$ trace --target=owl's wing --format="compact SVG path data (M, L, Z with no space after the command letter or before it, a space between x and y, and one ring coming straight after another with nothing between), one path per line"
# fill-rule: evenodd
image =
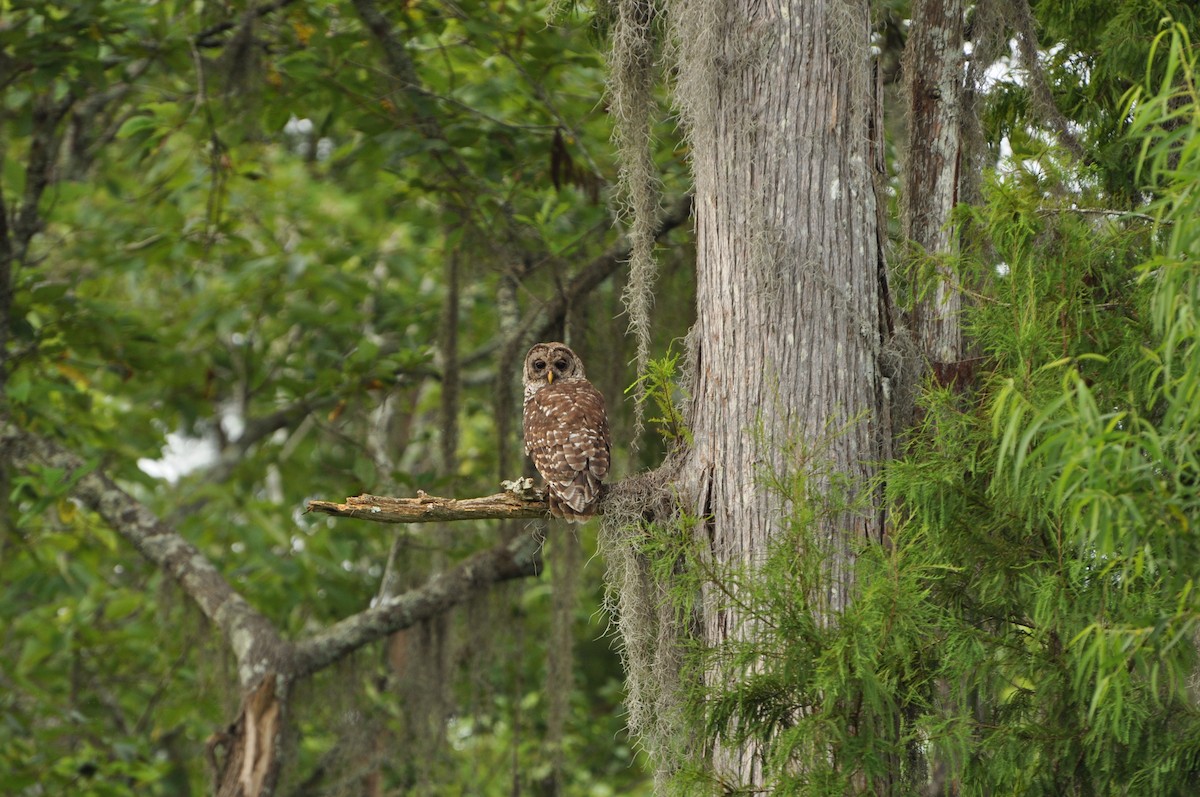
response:
M524 429L526 450L544 479L550 492L552 511L570 519L573 514L584 520L600 494L600 482L607 476L610 462L610 432L603 396L587 381L572 381L545 387L535 393L525 407Z

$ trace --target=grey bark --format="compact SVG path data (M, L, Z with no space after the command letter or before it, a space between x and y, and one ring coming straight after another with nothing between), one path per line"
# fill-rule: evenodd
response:
M291 661L292 671L298 678L325 668L368 643L400 629L409 628L421 621L437 616L481 591L501 582L537 575L541 567L540 541L532 535L522 535L511 541L477 553L455 566L435 575L424 585L380 601L370 608L343 620L295 644Z
M177 581L190 598L221 631L237 658L239 680L243 688L257 684L272 667L283 644L273 625L226 582L212 564L197 548L165 524L145 507L99 471L89 469L80 457L51 440L34 435L5 422L0 428L0 452L19 470L28 470L36 466L61 469L65 483L71 485L68 492L86 507L96 512L144 557Z
M931 293L916 305L913 322L917 345L940 382L955 378L955 367L962 360L961 291L953 271L943 261L957 250L953 231L949 225L950 213L958 201L962 145L963 41L963 0L915 0L912 10L912 26L905 53L905 66L909 121L904 182L903 230L906 238L936 260L936 284Z
M706 525L716 571L756 563L781 531L791 498L765 485L764 475L784 476L804 467L817 500L832 487L832 473L846 478L852 489L865 490L883 451L881 382L877 363L881 342L881 270L871 131L872 98L867 3L788 0L766 3L737 0L704 9L681 8L677 21L681 55L679 92L692 146L697 234L698 320L692 334L695 372L690 420L695 443L683 473ZM816 596L825 620L833 621L848 601L853 577L853 543L880 534L877 497L863 494L862 510L824 514L812 536L826 567L822 595ZM716 750L717 778L755 788L762 784L754 750ZM735 607L713 612L715 593L706 596L703 635L709 645L753 631Z

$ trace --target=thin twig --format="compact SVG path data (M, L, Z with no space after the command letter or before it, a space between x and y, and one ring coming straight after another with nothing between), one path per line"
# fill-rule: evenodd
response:
M1127 211L1114 209L1098 208L1064 207L1045 207L1038 210L1038 215L1044 216L1054 213L1074 213L1084 215L1094 215L1134 219L1167 225L1171 224L1171 220L1160 220L1149 214L1133 211Z

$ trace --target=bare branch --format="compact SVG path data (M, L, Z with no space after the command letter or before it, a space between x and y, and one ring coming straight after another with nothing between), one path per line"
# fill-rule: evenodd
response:
M500 493L483 497L460 499L430 496L418 490L417 498L399 498L369 495L365 494L349 498L342 504L329 501L313 500L308 502L307 511L342 517L350 517L384 523L414 523L493 519L534 519L547 517L548 506L541 496L529 497L511 492Z
M423 586L394 597L383 599L370 608L339 622L295 645L293 663L295 677L300 678L324 668L368 643L442 613L496 583L537 575L540 569L540 538L526 534L490 549L474 554L455 567L435 575Z
M521 325L517 335L530 328L540 319L540 324L537 328L539 338L546 333L554 318L564 312L566 308L577 303L607 279L622 266L627 265L632 251L631 243L627 238L590 262L579 271L562 292ZM654 230L654 241L660 240L671 231L687 222L691 217L692 195L684 195L660 216Z
M1130 219L1156 223L1168 226L1173 222L1169 220L1159 219L1149 214L1133 211L1106 208L1064 207L1044 207L1038 210L1038 216L1047 216L1053 214L1064 214L1069 213L1081 215L1089 215L1102 216L1112 221L1117 221L1125 219Z

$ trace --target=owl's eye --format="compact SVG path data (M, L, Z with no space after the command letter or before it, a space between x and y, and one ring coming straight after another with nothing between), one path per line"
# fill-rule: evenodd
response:
M567 361L565 359L561 359L555 362L555 368L560 371L564 371L568 365Z
M545 361L540 360L536 360L533 364L534 369L540 371L545 369L546 365Z

